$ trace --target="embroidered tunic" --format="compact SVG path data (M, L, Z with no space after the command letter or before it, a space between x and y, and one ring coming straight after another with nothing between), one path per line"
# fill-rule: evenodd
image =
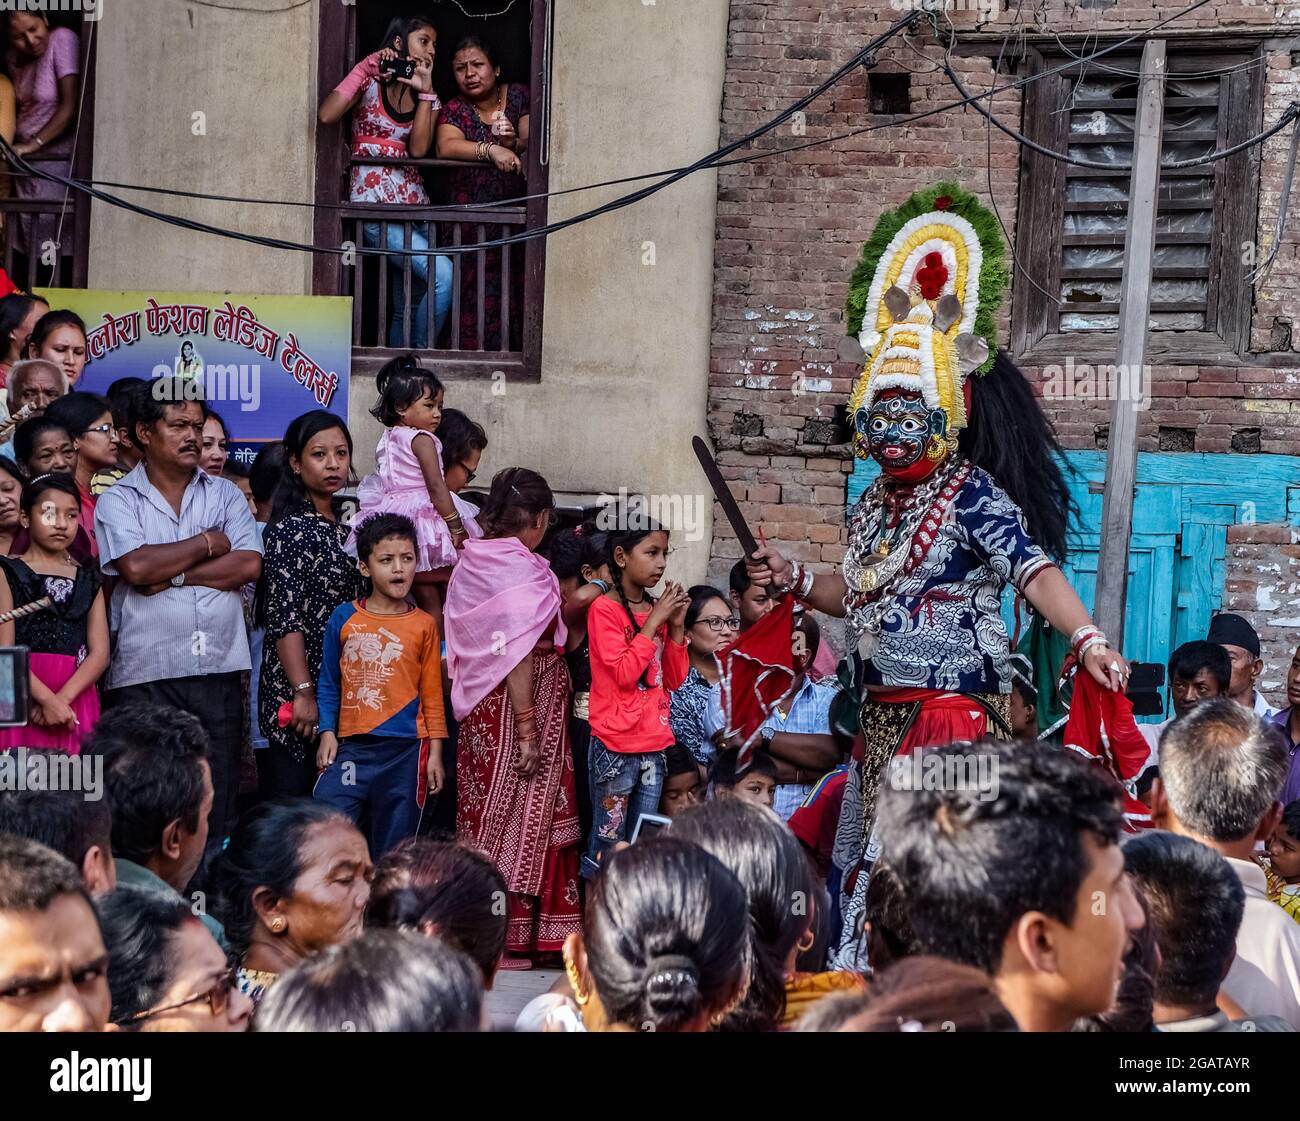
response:
M1032 580L1053 562L1028 534L1022 512L990 475L978 467L968 466L968 476L936 521L920 527L912 541L901 542L895 547L923 550L885 591L890 601L882 616L879 646L866 664L865 680L868 685L924 688L965 693L1005 693L1011 690L1008 637L999 607L1003 585L1010 582L1022 594ZM854 508L849 522L851 557L864 558L876 548L885 511L877 488L869 488ZM848 624L856 643L861 637L865 612L876 597L849 589L845 599Z

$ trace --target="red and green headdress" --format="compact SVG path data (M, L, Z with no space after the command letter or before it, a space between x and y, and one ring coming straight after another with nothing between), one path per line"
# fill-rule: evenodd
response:
M850 414L870 405L882 390L897 388L919 393L930 407L942 409L948 418L948 431L954 434L967 424L966 377L987 371L996 351L996 313L1008 280L1005 248L995 216L953 181L946 181L913 194L902 206L882 214L851 278L846 307L846 332L860 343L865 365L850 400Z

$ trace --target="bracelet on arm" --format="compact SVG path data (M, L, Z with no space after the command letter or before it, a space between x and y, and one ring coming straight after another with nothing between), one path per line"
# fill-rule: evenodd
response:
M203 539L207 548L207 558L211 560L213 553L213 549L211 541L207 531L205 529L200 535Z
M801 565L800 578L796 583L794 592L796 600L806 601L812 591L815 579L815 575L809 567Z
M1099 636L1104 637L1103 632L1094 624L1090 622L1080 627L1071 635L1070 644L1072 649L1077 650L1082 643L1088 638Z
M798 588L803 584L805 577L805 567L800 561L795 561L791 564L787 581L777 589L780 594L785 594L793 590L798 599Z
M294 686L293 689L294 693L296 694L315 689L314 682L308 681Z
M1081 665L1088 651L1096 647L1103 647L1109 649L1109 644L1104 635L1099 634L1087 637L1075 652L1076 659Z

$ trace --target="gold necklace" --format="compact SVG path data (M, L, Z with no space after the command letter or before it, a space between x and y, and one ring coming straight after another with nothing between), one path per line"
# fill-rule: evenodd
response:
M501 112L504 108L506 99L507 87L506 83L499 85L499 93L498 104L495 110L490 111L488 119L485 123L491 128L492 123L492 119L497 112Z

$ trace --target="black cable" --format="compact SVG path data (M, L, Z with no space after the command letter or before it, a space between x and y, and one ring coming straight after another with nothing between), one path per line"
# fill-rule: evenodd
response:
M733 159L720 159L718 151L691 165L617 178L554 191L535 192L510 199L459 205L435 205L419 208L425 212L488 210L504 207L516 207L522 203L666 177L699 168L703 161L712 161L702 166L729 167L810 149L884 129L902 127L1003 92L1021 87L1117 49L1179 17L1195 10L1211 0L1198 0L1198 2L1117 43L1085 56L1071 55L1072 61L981 93L967 95L958 100L885 122L788 145L766 149ZM105 186L134 191L211 201L330 210L352 210L356 203L325 203L215 194L105 180L74 180L79 184ZM811 97L819 96L825 89L818 89Z
M477 252L520 243L545 236L623 208L652 195L698 170L738 165L830 143L887 128L895 128L1023 86L1077 65L1074 60L1063 64L917 114L793 145L763 150L729 160L720 158L775 128L818 97L897 33L908 28L920 14L914 10L873 40L821 85L770 121L719 150L684 167L614 181L610 184L664 176L658 183L567 219L517 234L464 246L432 246L427 251L358 246L349 248L304 244L244 233L155 211L109 194L80 181L36 169L14 153L12 147L0 140L0 150L14 167L27 174L76 189L107 203L184 228L273 248L344 255L349 253L381 257L420 257ZM1193 4L1122 40L1093 52L1084 62L1114 51L1207 4L1212 0L1196 0ZM1278 130L1277 126L1258 137L1210 158L1217 158L1268 138ZM583 186L555 194L591 189ZM523 199L505 200L516 205Z
M1086 168L1111 171L1118 175L1132 170L1132 164L1120 165L1080 159L1048 148L1006 125L976 101L971 101L972 106L990 122L1022 146L1057 161ZM1206 156L1159 164L1161 170L1179 170L1211 163L1263 142L1283 129L1300 114L1300 102L1292 102L1275 124L1262 132L1231 147L1213 152ZM960 92L965 92L965 88L952 68L945 62L942 67L951 84Z
M699 170L714 166L719 159L776 128L820 96L869 57L894 35L911 26L919 17L919 12L911 11L874 38L812 91L757 128L710 154L670 174L661 181L577 215L514 235L464 246L435 246L425 250L390 249L377 247L325 247L248 234L152 210L61 175L38 169L18 155L9 144L0 137L0 151L12 166L30 175L79 190L101 201L187 229L230 237L271 248L291 249L295 251L391 257L420 257L474 253L544 237L581 223L627 207L662 190Z

